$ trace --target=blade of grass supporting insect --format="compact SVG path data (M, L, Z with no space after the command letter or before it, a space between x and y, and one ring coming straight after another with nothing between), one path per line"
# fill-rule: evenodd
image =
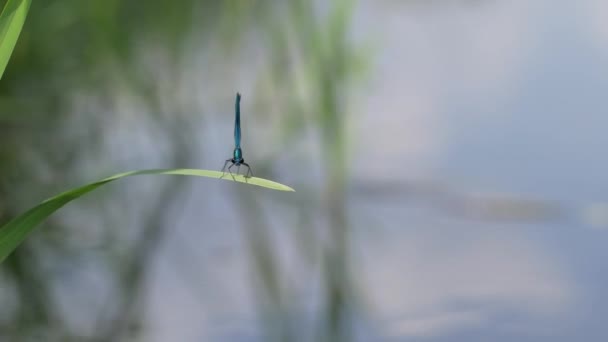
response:
M154 170L144 170L127 172L115 175L62 193L46 200L22 214L18 216L0 228L0 262L2 262L27 236L31 231L49 216L69 202L106 184L125 177L139 175L178 175L208 177L250 184L282 191L294 191L293 189L285 185L268 180L254 177L246 178L241 175L234 175L234 180L232 175L216 171L193 169L158 169Z
M10 58L25 21L31 2L31 0L8 0L0 16L0 79L1 79Z

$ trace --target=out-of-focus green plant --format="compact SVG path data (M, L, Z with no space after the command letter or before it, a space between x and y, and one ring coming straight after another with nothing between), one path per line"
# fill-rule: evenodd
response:
M108 143L116 134L108 123L127 116L149 135L154 134L157 162L172 167L186 164L204 153L193 142L200 118L205 116L204 110L176 96L193 50L211 42L219 55L227 44L218 35L235 36L249 25L235 18L239 12L232 12L242 1L159 0L137 1L105 0L33 1L27 19L0 85L0 222L9 222L17 218L37 197L54 193L64 184L74 183L89 172L82 171L114 168L116 160L109 160ZM158 182L152 190L155 196L144 196L134 207L138 207L137 222L126 229L119 223L129 214L120 212L128 198L115 195L111 201L95 201L95 214L86 214L86 222L66 223L61 217L51 216L45 224L48 228L30 235L0 266L0 340L21 341L41 338L48 341L114 341L141 333L144 316L139 305L143 296L142 288L154 263L154 256L170 225L166 223L174 202L185 188L187 177L170 177ZM112 295L108 305L89 306L55 290L65 288L66 280L78 286L82 273L76 264L94 259L93 272L101 273ZM94 231L98 220L105 222L115 220L93 243L105 247L100 250L78 244L72 236ZM117 104L126 98L137 104L137 109L120 112ZM74 311L87 323L73 324ZM87 199L80 199L77 204L87 208ZM71 310L64 310L64 305L72 305Z
M165 174L199 176L224 179L245 183L282 191L295 191L291 188L275 182L255 177L248 178L238 175L224 178L225 174L217 171L185 169L173 169L171 170L143 170L128 172L109 177L101 180L63 193L45 201L21 215L16 217L10 222L0 228L0 263L4 260L26 237L36 226L49 216L69 202L109 182L128 176L150 174ZM8 0L0 16L0 78L1 78L14 48L26 18L32 0ZM171 24L180 24L179 20ZM167 16L170 20L172 16Z
M316 15L317 9L308 1L292 1L290 13L295 24L294 35L300 44L298 53L303 62L304 71L301 78L292 81L302 82L307 86L303 96L298 100L312 103L313 122L320 132L321 152L326 180L321 194L323 198L323 206L327 213L329 241L321 251L323 299L317 338L324 341L351 341L353 317L356 305L355 286L350 267L351 253L350 225L346 210L346 187L349 177L347 168L349 151L347 141L347 123L354 118L349 114L348 97L350 83L358 71L362 54L353 44L349 29L356 0L340 0L332 2L325 16ZM306 107L302 105L300 112L307 112Z
M349 224L346 216L344 187L348 178L346 133L348 80L356 71L359 52L353 50L348 33L354 0L341 0L319 7L307 0L281 1L250 1L201 1L203 10L196 16L197 40L206 40L210 35L223 34L232 38L254 26L261 27L262 40L269 39L272 80L277 89L269 89L273 106L281 111L282 149L293 145L302 132L312 128L320 132L325 180L318 188L309 187L308 193L291 202L298 212L298 224L307 225L324 212L327 218L328 234L317 234L312 224L297 230L295 241L300 244L302 254L311 253L310 264L321 267L320 307L314 318L313 340L348 341L352 286L349 271ZM120 87L105 72L109 69L122 77L148 105L150 116L158 118L158 126L171 132L172 149L177 155L169 164L182 165L191 145L183 131L190 125L174 116L166 115L167 105L158 100L163 94L162 89L134 59L142 45L165 46L179 64L184 45L193 40L188 34L197 0L151 0L146 2L111 0L57 0L33 5L28 25L15 51L17 58L6 73L11 83L0 83L0 92L14 111L0 113L0 133L12 132L1 125L4 114L18 113L24 108L37 118L20 127L14 138L5 140L21 146L29 141L17 133L43 131L38 140L53 147L62 135L54 128L61 127L69 113L65 93L74 90L92 90L111 104L113 88ZM235 199L241 204L238 212L247 217L244 232L253 255L251 259L264 291L259 303L260 312L270 337L278 328L278 340L302 340L294 312L294 293L281 272L280 254L272 244L272 233L261 215L262 209L258 199L248 194ZM113 341L122 337L121 332L132 328L132 316L137 313L137 299L147 265L162 235L164 214L177 186L170 184L163 188L150 217L144 219L142 232L135 243L126 247L130 252L109 256L120 262L109 265L119 275L117 281L124 289L113 296L114 307L100 315L99 341ZM43 250L31 248L31 237L2 264L20 287L16 291L25 313L13 321L26 325L26 329L47 328L53 317L62 318L45 294L51 293L48 278L36 271L45 255ZM16 168L14 161L23 162L16 153L0 144L0 168L6 165L5 173L11 175L30 168ZM11 191L13 184L0 180L0 219L13 219L20 210L2 201ZM83 151L62 151L48 157L56 163L51 170L62 170ZM79 330L61 324L50 328L65 340ZM66 176L57 171L51 178L58 184ZM42 289L39 296L32 296L28 286ZM236 39L226 41L231 49L237 49ZM235 55L222 50L223 59ZM161 82L172 84L171 76ZM86 138L94 144L96 136Z
M16 43L26 18L31 2L31 0L8 0L0 16L0 80L7 65Z
M261 74L258 90L265 103L271 103L267 110L281 126L277 139L281 150L288 149L293 152L281 159L298 166L293 173L313 174L315 170L308 168L317 165L316 155L322 155L322 180L317 186L309 186L289 203L297 213L291 241L310 272L319 275L320 283L301 285L305 287L319 286L318 299L319 306L315 309L312 327L303 334L300 321L309 319L298 316L304 303L298 301L299 285L289 281L291 271L282 266L280 248L272 244L273 232L261 214L262 210L252 196L239 196L239 211L247 216L246 222L249 226L245 231L252 255L251 260L256 269L261 322L267 333L266 341L347 341L352 339L353 317L358 307L355 277L351 274L350 227L346 207L346 187L349 177L348 167L350 150L347 127L355 120L349 110L349 94L353 82L364 70L369 61L369 53L354 44L350 29L356 0L339 0L321 4L304 0L294 0L287 2L275 2L267 14L268 20L260 21L262 37L268 48L268 66ZM303 136L311 132L318 133L320 154L304 152L298 147ZM327 219L321 225L319 218Z

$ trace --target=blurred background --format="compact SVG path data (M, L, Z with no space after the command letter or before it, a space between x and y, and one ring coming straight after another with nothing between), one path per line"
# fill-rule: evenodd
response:
M185 177L136 177L113 184L71 204L43 224L0 267L0 341L605 341L608 337L608 265L608 164L602 156L608 143L606 106L608 41L608 3L601 0L562 1L423 0L245 1L160 0L136 1L100 0L34 0L20 39L0 85L0 224L60 191L130 169L187 167L219 170L233 150L234 93L242 92L243 152L255 175L291 185L296 193L283 193L229 182Z

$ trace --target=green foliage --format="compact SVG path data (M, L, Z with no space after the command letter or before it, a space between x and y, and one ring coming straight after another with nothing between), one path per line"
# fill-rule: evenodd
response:
M268 180L254 177L246 178L241 175L231 175L216 171L193 169L160 169L156 170L143 170L127 172L115 175L62 193L44 201L38 205L19 216L0 228L0 262L2 262L27 236L35 227L56 211L68 203L108 183L128 176L156 174L157 175L181 175L207 177L228 180L255 185L281 191L294 191L293 189L285 185Z
M135 305L156 249L152 247L162 240L168 216L188 181L182 177L171 177L154 188L155 196L142 198L131 206L120 206L121 196L112 196L111 205L118 205L125 212L109 214L101 193L91 196L94 203L92 218L101 220L103 237L86 241L107 246L95 260L111 269L106 275L112 285L114 308L86 307L91 314L82 325L69 324L71 313L63 309L67 299L54 289L64 287L64 275L45 268L47 261L62 267L73 260L66 253L85 258L91 251L89 246L71 243L71 233L89 231L89 225L74 226L51 214L73 199L106 183L92 184L52 198L23 214L43 193L45 197L59 192L58 184L73 184L90 170L122 168L107 153L105 140L110 133L107 123L126 116L149 134L155 136L158 149L151 150L157 162L172 167L190 163L195 147L193 135L200 134L199 118L209 115L187 97L167 93L167 89L177 91L182 84L181 71L189 67L191 53L200 46L210 46L222 56L231 55L224 51L229 44L235 52L241 46L224 38L229 36L235 40L250 28L252 20L238 20L253 9L263 11L258 3L243 6L243 1L175 0L123 1L118 0L54 0L33 2L27 14L27 22L19 36L0 84L0 250L0 303L0 340L17 341L40 339L47 341L80 341L90 334L91 340L102 341L122 340L125 334L137 334L131 327L139 325L142 318ZM0 9L6 5L2 20L15 20L16 9L32 0L0 0ZM142 217L143 221L118 229L112 220L118 215ZM125 98L142 110L115 110ZM258 179L246 179L250 184L273 185ZM29 236L31 230L44 221L44 229ZM137 234L137 239L124 240L126 234ZM85 197L74 204L87 207ZM94 333L87 333L86 326L95 325ZM196 158L204 157L204 151L195 150ZM219 173L210 172L206 176L219 178ZM15 306L11 309L6 306L4 298ZM226 173L223 180L234 180ZM236 175L234 181L246 181ZM145 208L137 212L138 204ZM14 240L5 245L6 238Z
M27 15L32 0L8 0L0 16L0 79L1 79L21 31Z

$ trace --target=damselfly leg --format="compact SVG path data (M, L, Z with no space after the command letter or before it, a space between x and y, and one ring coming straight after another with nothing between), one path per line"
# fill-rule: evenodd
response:
M252 171L250 166L248 166L250 165L244 162L241 163L241 164L246 166L247 168L247 172L244 176L246 177L244 178L249 178L253 177Z
M232 162L232 159L227 159L225 162L225 163L222 169L222 177L221 175L220 179L224 177L227 164Z
M227 159L225 162L225 163L222 169L222 172L225 173L226 165L227 167L228 163L232 162L232 159Z
M240 169L241 165L243 165L247 167L247 172L243 175L245 179L253 177L252 169L251 169L250 165L244 162L238 163L234 163L233 159L229 159L227 160L226 160L224 165L222 169L222 175L220 179L224 177L226 171L230 174L233 179L234 180L235 180L234 173L232 173L231 168L235 166L237 167L237 171L236 174L240 176ZM228 168L226 170L226 166L228 166ZM229 167L228 165L230 163Z

